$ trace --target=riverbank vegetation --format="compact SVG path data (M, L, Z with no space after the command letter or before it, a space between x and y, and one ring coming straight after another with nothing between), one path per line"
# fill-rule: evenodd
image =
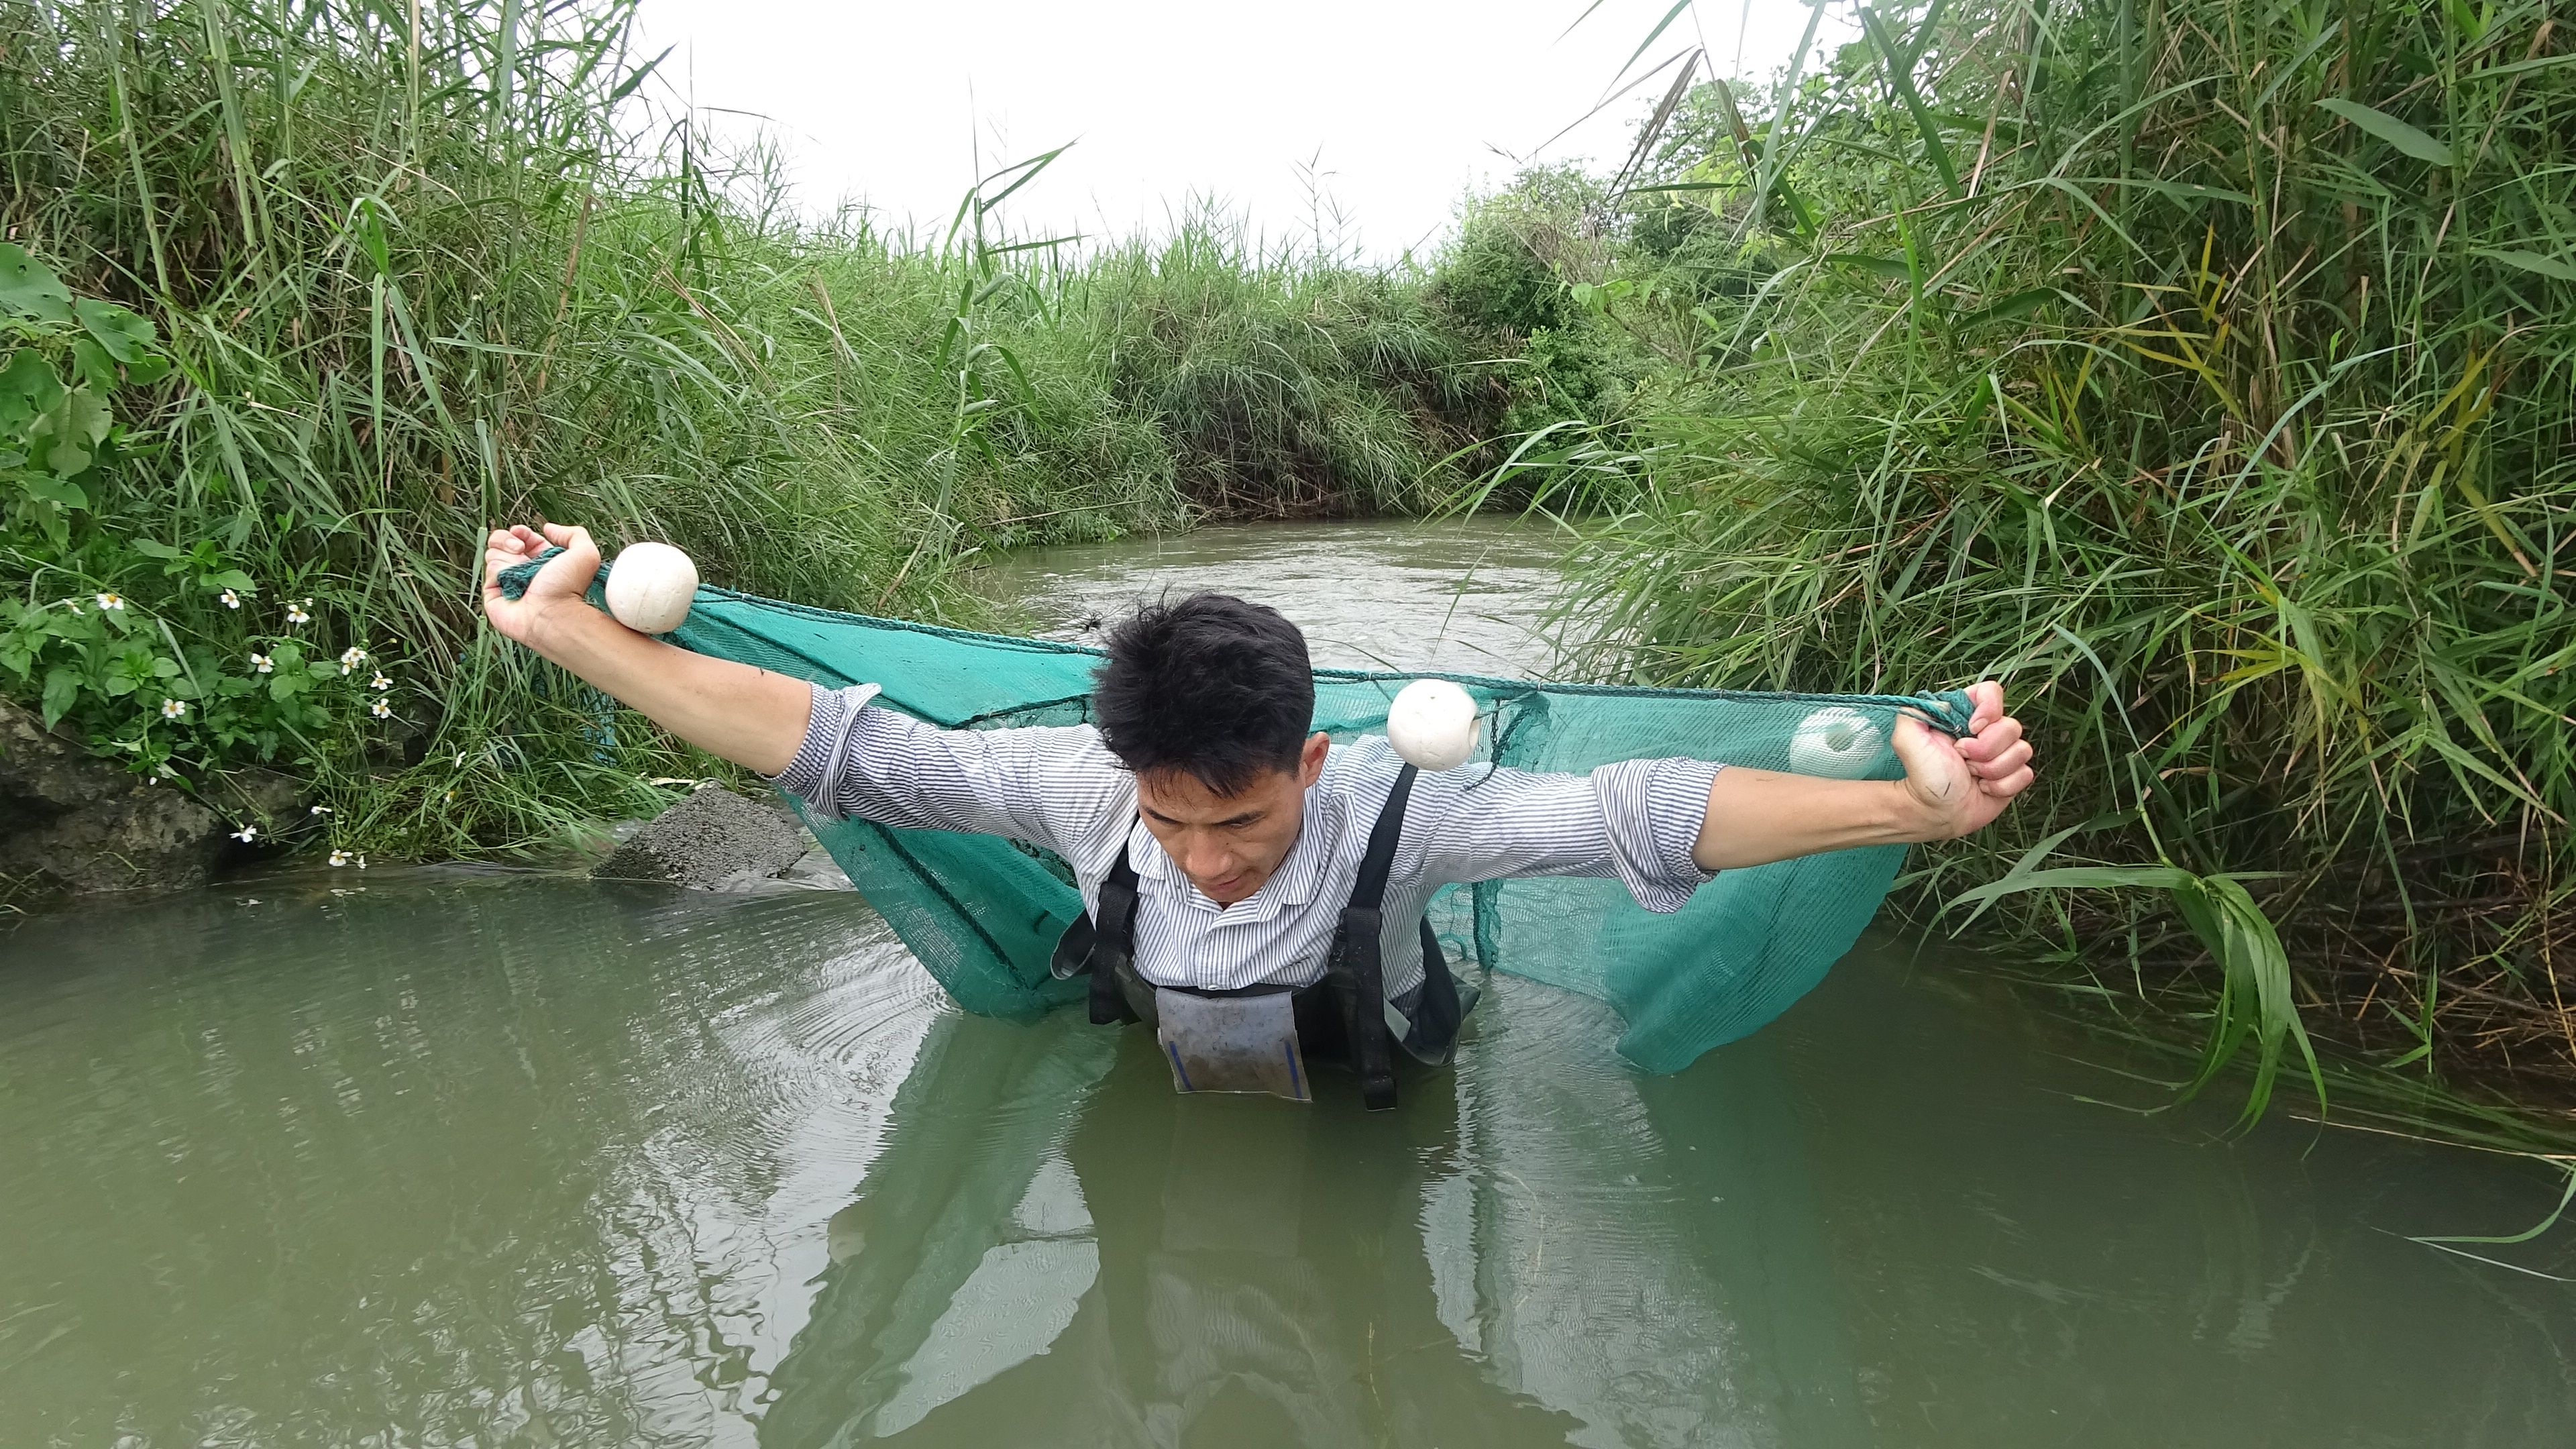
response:
M2470 1071L2542 1100L2576 1100L2575 644L2567 570L2576 480L2576 39L2550 0L2259 5L2238 0L1956 0L1862 12L1864 40L1771 93L1685 84L1624 185L1541 178L1490 205L1562 279L1575 343L1635 375L1610 407L1531 435L1505 473L1589 519L1577 568L1613 615L1599 667L1664 681L1820 690L1912 688L1998 674L2010 680L2046 752L2039 797L1996 840L1936 851L1912 882L1917 911L1999 915L2123 1012L2214 1014L2209 1062L2250 1043L2265 1069L2299 1062L2304 1029L2411 1072Z
M962 572L991 550L1228 517L1392 513L1536 501L1575 530L1592 673L1665 682L1870 691L2006 676L2049 751L2040 794L1995 841L1931 852L1905 897L1919 917L2004 923L2110 1011L2211 1022L2202 1072L2249 1046L2266 1083L2317 1035L2407 1072L2472 1072L2554 1100L2576 1079L2568 525L2576 473L2576 57L2553 0L2261 6L2242 0L1946 0L1863 11L1863 41L1767 85L1716 84L1693 55L1655 79L1653 119L1616 175L1541 170L1469 204L1456 237L1420 271L1256 250L1215 220L1132 242L1019 236L1006 207L1050 157L998 169L933 233L795 211L752 156L714 156L684 117L656 112L654 60L628 51L632 3L71 2L1 8L0 486L8 489L0 687L156 778L241 814L233 773L265 762L311 782L332 813L300 824L353 853L484 854L541 848L587 820L652 811L691 762L475 626L472 566L486 521L542 513L690 548L711 580L833 607L974 622Z
M985 550L1235 516L1414 511L1442 495L1502 415L1493 339L1436 302L1417 278L1253 248L1215 218L1160 239L1069 241L1009 235L999 208L1051 158L1001 168L934 234L887 233L858 211L819 221L794 211L753 155L714 159L686 121L652 109L654 60L629 53L631 0L569 5L97 0L0 9L0 222L10 246L8 365L33 413L76 420L96 446L8 476L6 688L157 778L241 812L228 772L264 761L319 782L337 845L425 855L529 848L586 819L650 812L684 761L476 626L474 569L488 521L542 515L687 547L713 581L829 606L947 620L977 616L957 571Z

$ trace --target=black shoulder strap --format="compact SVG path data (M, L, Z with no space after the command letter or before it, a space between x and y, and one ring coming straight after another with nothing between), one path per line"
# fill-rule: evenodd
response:
M1089 973L1088 1014L1095 1025L1112 1025L1138 1020L1126 996L1126 979L1133 971L1134 923L1138 894L1138 878L1124 845L1121 853L1099 889L1096 915L1086 912L1065 929L1053 952L1052 971L1059 979Z
M1384 889L1400 839L1401 830L1411 789L1418 774L1417 768L1408 763L1401 770L1373 826L1350 900L1350 905L1376 908L1382 905Z
M1412 764L1403 766L1373 827L1349 903L1342 912L1331 973L1341 1000L1350 1059L1361 1078L1364 1106L1371 1111L1392 1109L1396 1104L1391 1035L1387 1025L1381 953L1383 893L1399 841L1409 795L1418 771Z

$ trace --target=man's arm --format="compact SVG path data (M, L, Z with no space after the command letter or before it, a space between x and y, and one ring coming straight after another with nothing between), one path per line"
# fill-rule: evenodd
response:
M629 629L588 603L584 595L601 559L586 530L548 524L542 533L524 526L494 530L487 541L484 590L486 612L495 629L643 714L670 733L711 753L768 776L786 770L805 736L813 692L806 681L685 650ZM565 551L543 565L522 599L503 598L497 580L501 570L535 557L551 543Z
M1900 718L1891 742L1907 776L1899 781L1836 780L1735 767L1720 771L1713 782L1691 859L1703 871L1741 868L1818 852L1869 845L1952 839L1985 826L2033 781L2032 752L2018 721L2005 713L2001 687L1989 680L1972 688L1971 734L1954 740L1911 718Z

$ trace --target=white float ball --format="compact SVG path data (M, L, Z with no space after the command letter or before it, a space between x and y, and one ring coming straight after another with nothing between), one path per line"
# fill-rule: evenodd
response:
M678 627L688 614L699 580L693 561L678 548L658 542L639 542L626 546L615 559L603 589L609 612L625 626L647 634L664 634Z
M1832 706L1814 711L1800 722L1791 738L1788 767L1794 773L1835 778L1859 778L1869 773L1882 757L1882 731L1869 715L1848 707Z
M1464 688L1444 679L1420 679L1405 686L1391 703L1387 718L1387 737L1400 756L1423 771L1446 771L1466 762L1477 741L1476 701Z

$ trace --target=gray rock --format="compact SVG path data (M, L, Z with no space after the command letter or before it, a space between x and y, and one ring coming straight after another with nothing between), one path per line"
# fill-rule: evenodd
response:
M810 847L802 857L784 871L779 878L786 883L803 889L848 891L856 888L836 860L818 843L814 843L809 832L806 839Z
M42 880L77 892L201 886L222 851L225 823L211 810L175 785L150 783L109 760L93 755L81 742L45 729L37 716L0 699L0 876Z
M778 875L804 857L812 842L795 818L781 806L757 803L718 787L702 788L642 827L590 873L595 877L668 882L704 890L741 890Z

